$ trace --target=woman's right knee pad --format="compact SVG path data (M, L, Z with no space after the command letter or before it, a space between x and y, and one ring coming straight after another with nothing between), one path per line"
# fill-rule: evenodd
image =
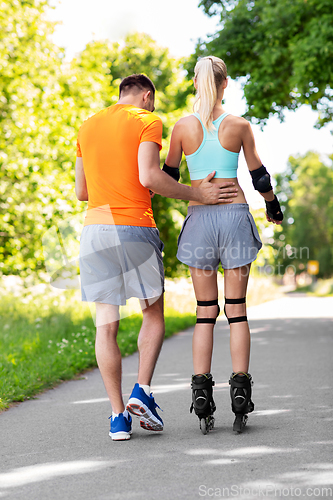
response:
M224 305L224 313L227 319L229 324L234 323L242 322L247 321L247 316L245 315L246 316L231 317L230 319L226 313L226 309ZM235 299L231 299L225 298L225 304L242 304L246 302L246 298L244 296L243 298Z

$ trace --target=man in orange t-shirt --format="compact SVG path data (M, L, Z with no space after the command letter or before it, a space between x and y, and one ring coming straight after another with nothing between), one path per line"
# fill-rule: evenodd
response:
M162 255L163 246L153 217L150 190L167 197L196 201L207 204L228 202L233 195L232 183L214 184L209 182L214 176L215 172L210 173L198 188L177 183L172 168L165 166L161 171L159 153L162 146L162 123L159 117L152 114L154 107L155 88L151 80L144 75L132 75L122 80L120 87L120 96L117 104L101 111L84 122L78 133L75 190L79 200L88 202L88 209L80 241L80 266L82 301L96 302L96 358L112 408L110 436L115 440L129 440L132 430L131 413L140 417L140 426L148 430L163 431L163 422L156 410L156 404L150 390L150 384L165 333L163 309L164 275ZM129 297L139 298L143 314L143 320L138 339L139 359L138 381L135 385L125 410L121 387L121 356L117 341L119 322L119 305L124 305Z

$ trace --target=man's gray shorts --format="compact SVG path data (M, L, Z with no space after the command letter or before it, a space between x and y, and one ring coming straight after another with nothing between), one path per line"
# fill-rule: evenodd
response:
M184 221L178 240L178 247L177 258L186 265L196 268L210 270L217 270L221 261L222 269L234 269L250 263L255 260L262 245L254 220L247 204L231 204L227 205L197 205L188 207L188 214Z
M82 300L90 302L98 302L116 305L125 305L128 298L136 297L142 300L160 297L164 290L164 273L162 251L164 246L159 237L157 228L132 226L93 224L84 227L80 238L80 269Z

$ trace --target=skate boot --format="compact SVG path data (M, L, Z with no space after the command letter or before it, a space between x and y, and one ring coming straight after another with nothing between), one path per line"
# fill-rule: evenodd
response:
M210 373L193 375L191 384L192 392L192 403L190 408L190 412L194 411L198 417L200 422L200 429L203 434L207 434L214 426L214 420L213 413L215 412L216 408L212 395L213 395L213 387L215 384Z
M232 410L235 414L235 419L233 425L233 432L242 433L248 418L248 414L254 410L254 405L251 399L253 381L250 373L238 372L232 374L229 381L230 387L231 385L230 391L232 407Z

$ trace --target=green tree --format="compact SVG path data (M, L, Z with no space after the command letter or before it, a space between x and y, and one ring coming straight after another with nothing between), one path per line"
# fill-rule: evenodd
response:
M182 106L186 105L186 91L188 84L177 61L170 57L167 50L160 47L148 35L134 34L128 36L122 46L104 41L92 42L70 63L63 63L64 51L51 43L48 37L53 29L53 24L46 21L44 15L48 2L35 0L10 2L6 0L1 3L7 7L0 11L0 181L0 272L7 274L26 274L43 269L42 237L46 230L68 217L83 211L84 205L76 200L74 189L74 168L76 139L79 128L83 121L93 114L117 101L119 80L127 74L142 71L152 78L157 86L157 111L164 123L164 146L167 147L169 134L172 126L182 113ZM165 243L165 258L168 275L177 272L175 212L178 208L184 213L185 203L164 199L156 196L154 202L156 219Z
M282 121L284 109L295 109L302 104L308 104L319 113L318 127L332 120L333 112L332 100L333 60L333 12L331 0L295 0L291 2L287 0L201 0L199 4L208 15L220 15L220 30L210 37L208 42L199 42L195 56L210 53L222 58L226 62L231 78L245 77L244 91L248 107L247 116L263 122L272 114L277 113Z
M333 155L329 166L324 164L317 153L310 152L303 156L289 158L288 166L286 172L276 175L277 187L276 191L284 208L284 220L282 226L282 232L276 232L275 245L277 263L281 264L283 269L288 265L294 265L298 273L305 268L308 260L319 260L320 276L326 277L333 274L333 200L332 196L333 188Z
M67 144L66 131L62 130L61 101L59 101L59 80L64 52L49 41L48 35L53 29L53 24L46 20L44 14L47 5L46 1L15 1L3 0L1 4L0 17L0 67L1 71L0 84L0 271L7 273L30 272L41 267L43 259L40 236L54 212L67 210L67 198L71 199L72 181L65 169L60 154L60 164L58 153L62 143ZM54 140L56 134L58 139Z

